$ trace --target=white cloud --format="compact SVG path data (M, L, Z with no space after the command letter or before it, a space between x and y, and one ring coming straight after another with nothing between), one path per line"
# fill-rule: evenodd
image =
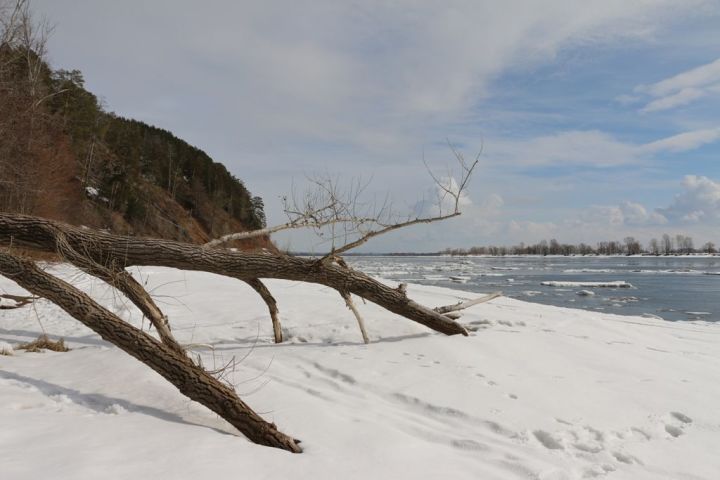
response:
M542 222L524 221L510 220L505 228L507 235L511 238L519 238L528 243L532 243L540 241L544 239L556 238L562 229L552 222Z
M662 215L657 212L648 212L644 206L638 203L634 203L629 201L626 201L620 204L619 208L626 225L661 225L667 223L667 219Z
M671 204L667 208L657 209L661 214L675 221L691 223L704 222L715 224L720 220L720 183L704 176L687 175L682 182L683 191L675 196Z
M695 149L707 144L713 143L720 140L720 127L717 128L705 129L686 132L643 145L638 149L643 153L655 153L665 151L680 152Z
M499 215L501 209L505 203L503 199L500 195L496 194L491 194L486 197L479 203L477 205L478 210L482 213L487 216L492 216Z
M491 139L484 155L492 162L503 162L505 166L519 167L576 166L609 167L630 164L638 164L658 153L689 151L720 140L720 127L685 132L645 144L636 144L620 141L611 135L597 130L583 131L564 131L554 134L519 140Z
M599 226L606 225L614 227L656 225L662 225L667 223L667 219L662 215L656 212L648 212L646 208L641 204L628 201L625 201L620 204L615 206L594 206L579 215L580 224Z
M583 238L591 240L621 238L630 234L646 241L653 237L658 238L665 232L674 232L686 234L696 234L704 241L717 238L718 226L720 226L720 183L703 176L687 175L682 182L682 191L675 196L668 207L650 210L643 205L635 202L625 201L617 205L601 205L593 206L582 212L574 219L567 220L565 231L572 242Z
M646 93L656 97L663 97L685 89L701 87L720 82L720 58L710 63L686 71L669 78L650 85L642 85L635 88L636 92Z
M554 61L559 52L585 46L616 46L666 33L679 16L697 14L699 5L713 5L714 0L611 0L588 2L573 0L510 0L503 2L489 0L433 2L399 1L270 0L261 2L220 0L204 3L193 0L156 1L128 0L120 2L33 0L34 7L58 25L49 45L54 66L83 69L90 89L107 99L110 110L160 125L204 149L242 178L253 191L265 196L270 220L283 219L276 197L287 192L288 176L329 169L350 177L381 172L398 199L414 202L425 173L418 166L421 147L478 125L466 119L483 116L483 100L498 77L508 72L528 72ZM650 146L636 145L596 130L578 130L518 140L487 139L484 160L510 166L613 166L639 163L659 151L702 144L681 138ZM416 229L409 233L410 249L452 244L451 238L476 238L478 233L507 232L497 213L508 209L500 197L473 194L475 199L464 214L415 242ZM634 94L649 101L676 95L669 103L687 100L692 93L679 94L684 88L697 88L712 94L713 82L694 80L686 85L677 80L664 94L661 87ZM543 222L519 223L516 228L553 229ZM505 188L525 189L528 183ZM524 111L519 123L528 119Z
M686 105L710 94L718 93L720 89L720 58L710 63L697 67L650 85L638 85L633 91L656 98L647 103L640 112L654 112Z
M565 131L550 135L521 140L492 140L486 150L488 158L510 163L515 166L529 166L536 167L543 166L586 165L598 167L606 167L638 162L638 158L636 146L618 141L610 135L596 130L589 131Z
M685 88L673 94L653 100L640 110L643 112L652 112L670 109L676 107L688 104L708 94L705 90L697 88Z
M605 44L621 40L647 38L672 21L678 13L706 4L708 0L607 0L600 2L578 2L574 0L545 0L540 7L534 0L421 2L409 1L280 1L254 2L216 1L210 6L190 0L167 2L124 1L122 5L80 0L75 8L54 0L35 0L35 7L59 24L51 44L52 55L63 64L82 67L91 88L106 96L113 110L159 123L199 144L212 145L228 163L239 149L264 150L282 137L286 143L336 142L374 151L401 150L427 142L427 131L456 120L477 106L493 80L509 69L527 69L553 60L560 50L576 45ZM167 103L165 98L183 98L188 101Z
M428 189L422 200L418 201L413 208L413 214L417 216L430 217L442 215L446 215L453 212L455 208L455 197L446 191L447 189L456 196L459 189L457 181L452 177L444 177L439 179L441 185L436 185L432 188ZM488 218L497 215L504 204L502 197L496 194L490 194L485 196L477 203L473 202L466 189L460 193L458 200L458 207L465 217L479 217Z
M630 105L637 103L642 100L642 97L637 95L631 95L623 94L615 97L614 100L620 104L625 106Z

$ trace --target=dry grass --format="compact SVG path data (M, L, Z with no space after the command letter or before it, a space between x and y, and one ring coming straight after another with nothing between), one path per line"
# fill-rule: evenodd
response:
M66 352L70 350L64 343L64 339L60 339L56 341L50 340L47 335L42 334L35 341L20 345L18 349L26 350L28 352L40 352L43 350L49 350L59 352Z

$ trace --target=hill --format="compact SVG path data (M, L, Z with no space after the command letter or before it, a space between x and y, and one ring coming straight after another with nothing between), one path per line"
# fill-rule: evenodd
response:
M201 150L176 137L170 132L136 120L123 118L105 110L95 95L86 89L81 71L53 70L35 50L21 43L0 39L0 211L34 214L74 224L107 229L116 233L156 237L199 243L227 233L261 228L265 222L262 199L251 194L240 180ZM270 246L268 238L244 244L244 247Z

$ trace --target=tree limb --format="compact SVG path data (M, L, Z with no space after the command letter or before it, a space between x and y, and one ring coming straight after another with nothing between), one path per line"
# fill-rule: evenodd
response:
M434 308L433 310L441 314L446 314L450 312L454 312L465 309L478 304L486 302L498 297L502 296L502 292L498 291L476 299L464 302L460 302L456 304L439 307Z
M62 231L69 245L75 250L84 252L97 263L102 264L112 260L120 269L135 265L160 266L213 273L243 280L263 278L275 278L321 284L351 293L375 303L390 311L442 333L467 335L466 329L461 325L409 299L403 292L389 287L360 272L331 264L319 263L315 260L277 254L221 251L169 240L136 238L79 228L40 218L18 214L0 213L0 244L28 247L50 252L57 252L56 237L58 230Z
M126 271L122 268L117 266L116 262L110 261L110 266L107 267L93 260L86 250L82 254L71 246L62 230L58 230L55 234L56 242L56 251L65 259L83 271L102 280L111 286L121 291L148 319L155 328L163 342L179 352L184 352L183 348L174 338L171 332L167 318L142 286Z
M359 328L361 332L362 337L365 344L369 344L370 342L369 338L366 331L364 321L359 311L355 305L350 294L346 292L340 291L340 294L345 301L347 307L351 310L355 317L358 323Z
M278 431L275 425L262 419L239 398L235 391L192 362L187 356L123 321L115 315L99 305L86 294L69 284L41 270L31 261L20 258L0 250L0 273L34 294L50 300L72 316L107 340L154 370L175 386L181 393L205 406L230 423L253 442L297 453L301 452L298 441Z
M281 325L278 316L279 311L277 306L277 302L269 290L263 282L258 279L250 279L245 282L260 295L268 307L272 322L274 335L274 339L275 343L282 343L283 339Z
M458 216L462 213L458 211L451 214L429 218L417 218L387 226L378 230L371 230L358 239L333 250L320 259L321 262L325 261L331 257L338 255L355 248L365 243L374 237L402 228L419 224L425 224L443 220Z

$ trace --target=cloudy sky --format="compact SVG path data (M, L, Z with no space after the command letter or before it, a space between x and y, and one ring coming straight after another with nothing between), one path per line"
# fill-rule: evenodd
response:
M365 248L370 251L427 250L487 244L506 244L556 238L563 242L591 242L633 235L645 241L664 232L692 234L697 245L720 237L720 2L699 0L641 0L359 1L113 0L33 0L34 9L56 25L50 44L50 59L55 67L82 69L89 88L104 100L108 109L167 129L206 151L242 179L253 193L264 197L270 224L283 221L279 198L314 173L372 180L368 196L381 199L389 191L396 210L411 209L423 198L433 196L433 182L423 167L423 159L441 175L452 161L448 140L471 157L483 147L480 166L471 182L462 217L440 224L417 227L376 239ZM280 237L281 246L308 250L316 241L305 234Z

